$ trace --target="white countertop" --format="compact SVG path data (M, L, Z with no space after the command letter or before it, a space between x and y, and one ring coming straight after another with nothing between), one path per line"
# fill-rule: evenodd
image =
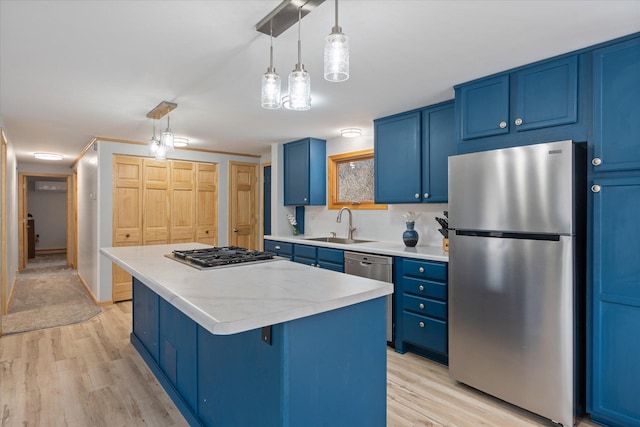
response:
M229 335L297 319L348 306L394 293L392 284L321 269L283 260L238 265L208 270L199 270L163 256L173 250L209 247L198 243L101 248L100 252L146 285L162 297L210 332L219 335Z
M448 252L444 252L440 246L418 246L411 248L407 247L402 243L376 241L352 244L344 244L307 240L317 236L289 236L285 237L269 235L265 235L263 239L302 244L340 249L357 252L404 257L445 262L449 260Z

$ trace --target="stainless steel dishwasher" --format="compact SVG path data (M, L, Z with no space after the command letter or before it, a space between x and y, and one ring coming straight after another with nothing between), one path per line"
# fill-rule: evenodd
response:
M385 282L392 283L392 257L357 253L345 251L344 256L345 273L377 280ZM387 296L387 341L393 344L393 309L394 293Z

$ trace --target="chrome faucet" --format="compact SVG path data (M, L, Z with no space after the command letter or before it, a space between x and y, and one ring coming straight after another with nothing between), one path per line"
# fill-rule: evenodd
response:
M347 207L343 207L339 212L339 213L336 220L337 223L341 223L341 218L343 211L347 211L349 215L348 232L348 239L353 240L353 233L356 229L356 228L352 226L352 214L351 210Z

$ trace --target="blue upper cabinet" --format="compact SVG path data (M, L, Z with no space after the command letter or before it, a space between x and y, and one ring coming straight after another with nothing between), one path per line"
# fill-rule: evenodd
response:
M452 100L437 105L380 119L374 121L375 136L374 140L375 202L391 204L397 203L446 202L448 194L448 156L455 153L454 122L454 110Z
M306 138L300 140L284 144L284 204L289 206L326 205L326 141L314 138Z
M594 146L593 171L598 172L622 170L640 169L640 39L635 39L593 51L593 62L594 132L593 136Z
M460 99L459 105L461 118L462 136L464 140L509 133L509 75L503 75L487 79L460 87L455 99Z
M581 89L586 91L586 79L579 80L581 68L586 67L586 61L579 61L579 55L572 55L527 66L514 71L456 86L456 101L457 121L456 125L457 153L464 153L564 139L586 140L587 130L579 113L587 100L579 96Z
M420 202L421 169L420 146L421 142L420 123L421 117L419 112L410 112L374 121L374 180L375 203L411 203Z

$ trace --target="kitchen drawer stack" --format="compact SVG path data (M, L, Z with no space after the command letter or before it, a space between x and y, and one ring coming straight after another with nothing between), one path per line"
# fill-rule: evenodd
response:
M403 258L395 258L396 304L397 321L395 339L396 351L402 353L410 351L446 364L448 360L447 289L447 264L442 262L427 261Z

